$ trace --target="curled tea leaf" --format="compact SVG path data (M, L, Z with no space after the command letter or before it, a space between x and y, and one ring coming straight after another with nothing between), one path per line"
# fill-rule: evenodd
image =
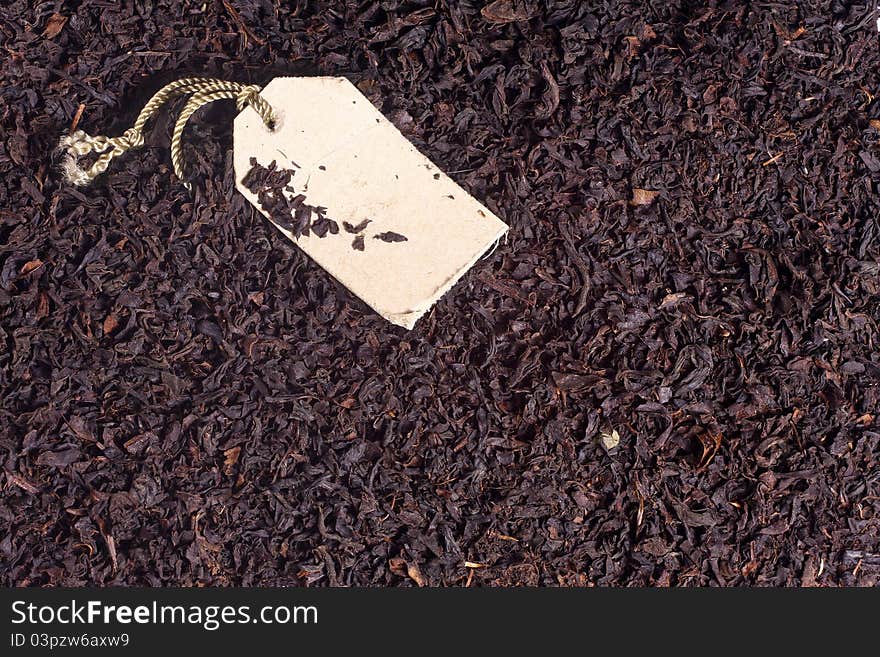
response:
M610 433L606 432L602 432L600 436L603 447L608 451L615 449L620 444L620 436L616 430L612 429Z
M641 206L650 205L660 193L659 191L638 188L634 188L630 202L630 205L635 206Z

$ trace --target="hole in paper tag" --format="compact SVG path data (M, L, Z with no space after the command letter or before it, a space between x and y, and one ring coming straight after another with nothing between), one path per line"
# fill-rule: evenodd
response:
M268 131L254 109L246 108L236 117L234 132L234 163L238 190L311 258L386 319L408 329L508 230L505 224L428 160L345 78L323 77L275 78L260 92L281 117L273 131Z

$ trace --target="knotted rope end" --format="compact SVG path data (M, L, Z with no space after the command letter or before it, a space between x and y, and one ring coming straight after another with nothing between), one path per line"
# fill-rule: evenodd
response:
M82 130L78 130L71 134L63 136L59 141L56 151L64 154L63 158L60 163L60 170L65 180L69 183L79 187L87 185L92 180L87 171L78 165L80 158L92 151L93 138Z

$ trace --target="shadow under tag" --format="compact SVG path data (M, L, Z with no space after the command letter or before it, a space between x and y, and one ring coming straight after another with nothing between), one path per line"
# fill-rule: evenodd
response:
M251 106L244 109L234 121L234 161L237 189L311 258L388 321L409 329L506 231L508 226L430 162L344 77L289 77L273 79L260 93L276 112L276 124L271 132Z

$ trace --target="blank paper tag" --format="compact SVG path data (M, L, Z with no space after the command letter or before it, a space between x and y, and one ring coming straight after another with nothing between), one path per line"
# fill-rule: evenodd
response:
M252 108L245 108L234 121L234 164L238 190L315 261L387 320L409 329L506 231L508 226L426 159L346 78L329 77L275 78L260 93L274 108L279 121L271 132Z

